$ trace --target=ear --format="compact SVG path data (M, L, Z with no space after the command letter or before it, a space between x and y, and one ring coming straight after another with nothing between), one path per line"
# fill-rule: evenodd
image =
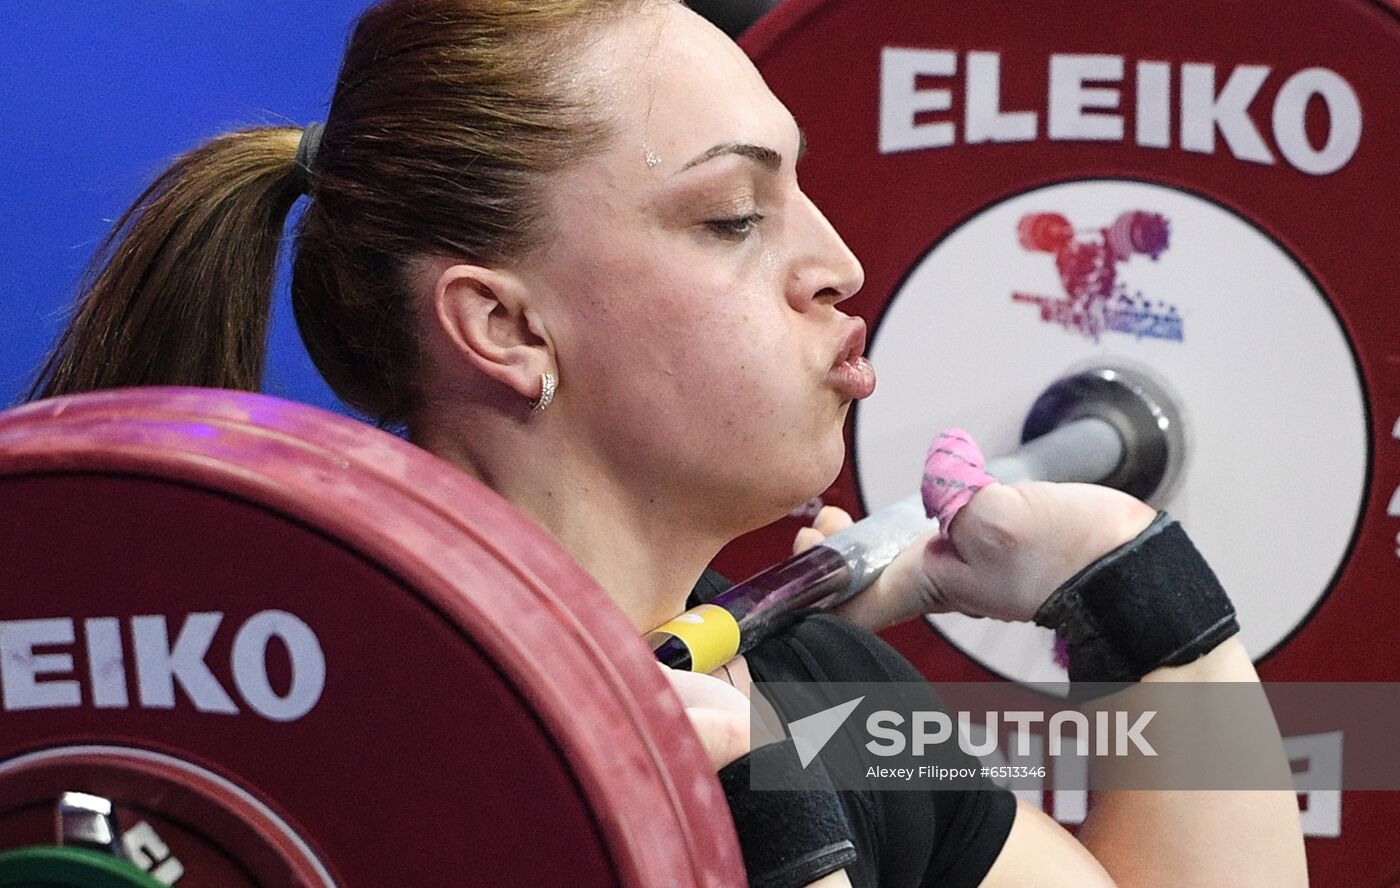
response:
M453 265L443 269L437 277L433 291L434 309L437 322L460 357L477 370L530 402L540 397L542 373L554 371L553 347L539 313L530 305L529 292L523 281L511 272L471 265Z

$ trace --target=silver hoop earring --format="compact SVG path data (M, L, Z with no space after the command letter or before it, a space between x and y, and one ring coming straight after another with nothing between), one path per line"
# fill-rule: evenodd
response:
M541 393L539 399L531 405L531 414L540 414L549 406L554 397L557 386L557 379L552 372L543 372L541 382Z

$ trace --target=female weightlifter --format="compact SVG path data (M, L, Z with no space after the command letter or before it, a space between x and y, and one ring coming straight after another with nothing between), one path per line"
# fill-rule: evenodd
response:
M864 325L841 310L862 285L862 267L797 184L803 140L797 125L735 43L675 0L392 0L365 13L348 48L324 128L261 127L219 136L177 160L124 215L93 267L75 316L35 384L35 398L123 385L176 384L258 390L277 253L290 206L310 196L296 236L292 289L297 322L315 364L345 401L492 487L552 534L596 579L641 633L681 612L714 555L732 538L776 519L830 485L844 459L843 422L851 402L872 392L874 373L863 357ZM983 488L953 523L951 540L920 540L838 616L805 614L722 675L670 674L729 794L752 883L767 886L1295 886L1307 883L1296 800L1291 792L1102 792L1077 838L1003 790L929 793L757 793L747 788L749 679L919 680L918 673L869 631L937 609L1068 627L1078 676L1149 681L1258 681L1223 594L1178 529L1141 502L1103 487L1036 483ZM1138 629L1108 630L1117 604L1150 594L1111 566L1128 560L1141 578L1187 572L1198 598ZM806 546L847 519L830 511L798 541ZM786 755L780 742L751 754Z

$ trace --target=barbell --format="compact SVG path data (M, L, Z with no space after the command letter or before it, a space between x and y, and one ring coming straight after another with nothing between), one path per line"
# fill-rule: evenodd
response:
M482 884L733 885L742 878L724 802L680 710L626 620L557 545L488 489L414 446L351 420L259 395L192 389L149 389L95 393L40 402L0 415L0 691L7 731L0 735L0 886L41 874L59 885L341 886L448 882L469 858ZM1035 463L1106 474L1170 438L1133 375L1104 370L1050 388L1044 407L1070 424L1041 437L1001 471L1038 471ZM1067 400L1093 407L1093 420L1061 401L1084 384L1102 391ZM1139 432L1155 442L1093 455L1097 445L1135 441ZM1163 460L1145 484L1165 481Z
M1144 498L1163 497L1171 490L1187 456L1180 412L1165 389L1142 371L1100 366L1056 381L1034 402L1023 426L1021 447L987 463L987 472L1004 483L1031 481L1098 483ZM939 522L926 516L922 495L913 493L674 618L645 636L658 659L669 667L710 672L762 642L780 623L779 618L808 606L826 609L842 604L869 587L898 554L922 534L937 529Z

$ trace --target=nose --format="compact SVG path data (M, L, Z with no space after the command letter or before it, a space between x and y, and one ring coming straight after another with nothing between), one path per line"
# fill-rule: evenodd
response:
M788 301L797 311L806 311L817 305L834 305L854 295L864 283L864 271L859 261L823 214L805 195L800 195L797 217L801 220L795 227L798 239L787 292Z

